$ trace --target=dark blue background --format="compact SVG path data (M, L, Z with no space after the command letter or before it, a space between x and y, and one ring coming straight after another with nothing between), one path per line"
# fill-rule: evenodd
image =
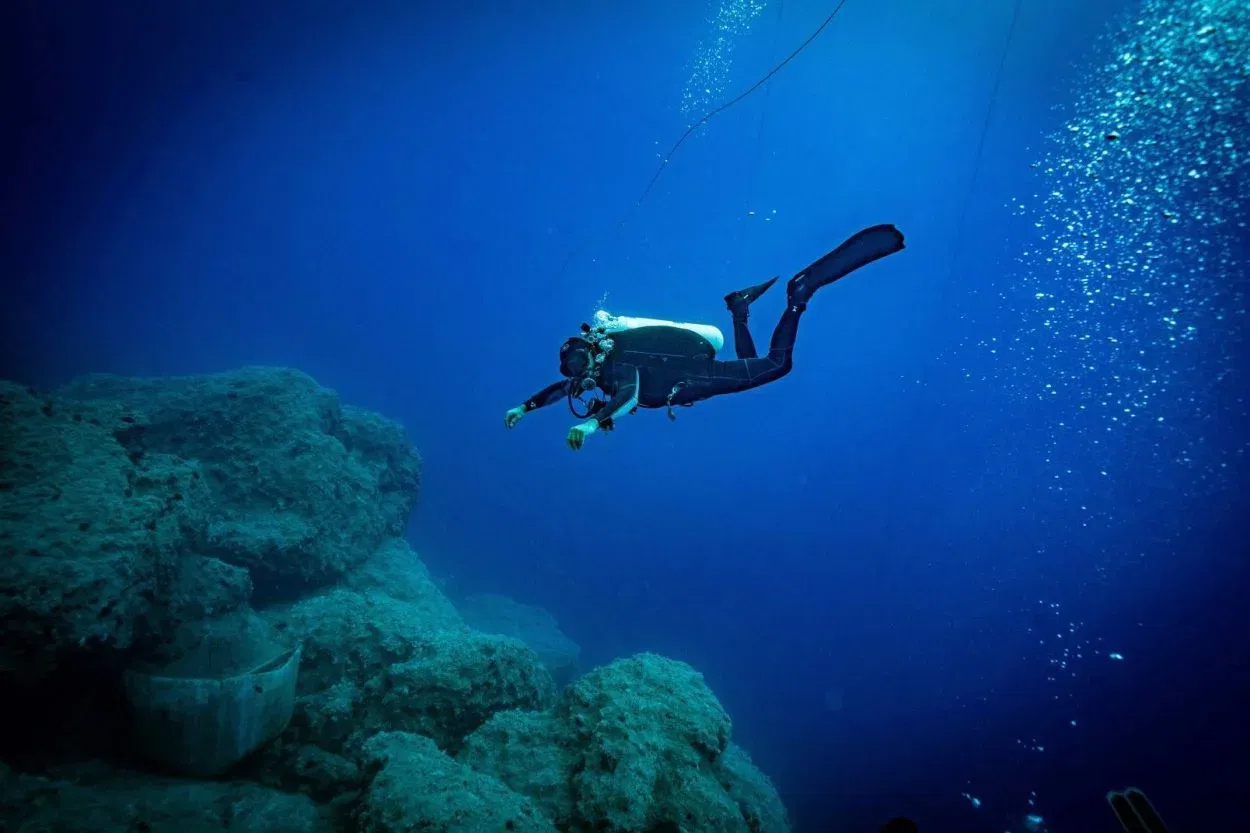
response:
M1029 231L1002 208L1008 197L1037 188L1029 167L1098 32L1121 2L1024 2L974 189L975 151L1012 9L1007 2L856 1L773 82L689 139L638 211L629 210L686 121L677 106L712 8L701 2L114 2L14 0L3 5L4 159L0 376L51 386L86 371L183 375L256 363L298 366L354 403L402 420L426 458L425 492L410 534L424 558L459 591L497 590L550 608L594 663L646 649L687 660L701 670L735 719L735 736L777 782L800 830L869 830L898 812L918 816L924 830L1018 830L1032 790L1053 831L1114 829L1101 794L1132 783L1146 788L1177 831L1233 817L1212 798L1242 792L1246 730L1245 498L1231 492L1199 500L1180 484L1119 481L1117 525L1083 531L1078 513L1043 487L1044 415L966 377L993 373L958 346L1013 327L990 289ZM606 292L613 312L729 325L720 296L773 274L792 274L861 226L892 221L907 233L908 250L821 294L803 320L794 374L776 385L681 411L673 424L654 412L634 416L575 456L562 445L571 418L557 406L505 433L502 412L556 377L555 348ZM829 14L828 4L774 0L737 45L730 92L760 77ZM1071 622L1102 647L1054 683L1038 635ZM756 305L755 338L764 343L783 299L777 291ZM1128 566L1095 574L1110 553L1132 553ZM956 250L959 218L970 195L965 234Z

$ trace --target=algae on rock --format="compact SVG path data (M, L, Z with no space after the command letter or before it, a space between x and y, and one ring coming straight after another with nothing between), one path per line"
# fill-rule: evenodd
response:
M385 732L374 736L364 747L365 765L376 773L365 795L358 818L358 830L362 833L407 833L418 830L434 833L485 833L492 831L523 833L556 833L557 829L530 800L513 792L494 778L478 773L449 757L427 738L404 732Z
M744 752L730 743L731 721L699 673L684 663L651 654L642 654L590 671L564 692L556 706L546 712L499 712L468 738L456 758L481 772L493 775L518 793L530 797L564 831L602 831L616 833L655 830L695 830L713 833L788 833L790 822L771 782L753 766Z
M320 585L340 577L388 539L401 535L419 495L421 460L397 424L378 415L340 404L338 396L301 372L285 368L249 367L236 371L199 376L148 379L102 375L87 376L68 384L58 395L79 403L124 403L141 417L141 428L120 438L128 454L162 453L197 462L212 493L204 553L250 569L256 577L298 579Z
M504 595L486 593L469 596L457 605L467 624L481 632L510 636L521 640L534 649L559 686L569 683L577 675L580 647L562 632L554 616L543 608L522 603Z
M95 657L122 656L173 620L236 609L246 602L252 588L246 575L210 559L189 563L184 556L202 540L212 499L196 464L167 454L138 455L127 452L118 439L135 431L142 421L121 407L94 408L0 382L0 623L0 663L7 686L29 687L89 652ZM216 570L213 579L201 582L197 574Z

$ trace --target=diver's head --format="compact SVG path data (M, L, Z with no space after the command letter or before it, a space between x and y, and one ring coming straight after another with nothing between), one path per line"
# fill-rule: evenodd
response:
M586 340L579 337L571 337L564 342L560 349L560 373L567 378L581 378L590 374L593 364L591 344Z

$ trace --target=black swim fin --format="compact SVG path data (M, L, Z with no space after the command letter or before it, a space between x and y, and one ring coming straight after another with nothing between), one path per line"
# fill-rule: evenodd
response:
M805 305L818 289L831 283L872 262L902 250L905 246L903 234L892 224L881 224L864 229L849 238L839 246L793 277L788 283L788 297L792 304Z
M763 283L730 293L724 299L726 304L731 313L745 312L748 307L768 290L779 278L774 277Z
M1167 827L1149 800L1141 790L1134 788L1129 788L1123 791L1108 791L1106 798L1121 825L1125 833L1168 833Z

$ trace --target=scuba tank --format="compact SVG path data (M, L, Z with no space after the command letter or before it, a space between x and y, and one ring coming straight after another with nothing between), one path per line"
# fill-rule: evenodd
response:
M724 346L724 334L716 327L711 325L671 321L667 320L625 316L615 316L601 309L593 315L594 329L608 335L652 327L674 328L692 333L700 337L710 348L713 359Z

